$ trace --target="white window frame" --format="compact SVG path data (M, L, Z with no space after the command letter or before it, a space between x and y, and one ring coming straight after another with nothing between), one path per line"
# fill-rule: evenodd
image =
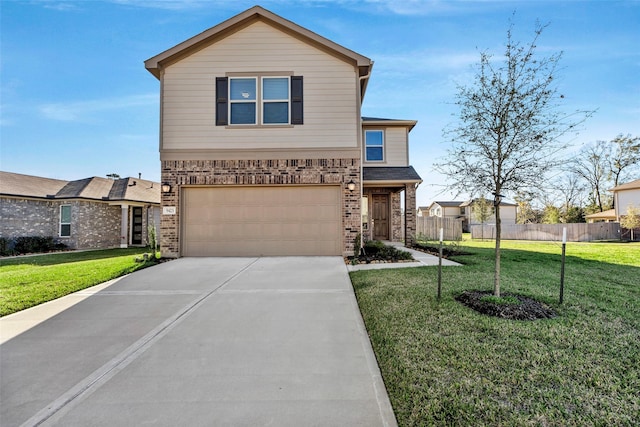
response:
M291 125L291 83L290 76L262 76L260 80L259 94L260 104L260 110L259 114L260 118L260 124L267 126L276 126ZM284 99L277 99L264 100L263 97L264 80L268 80L269 79L286 79L287 83L287 90L288 98ZM287 121L283 123L264 123L264 108L265 104L274 103L281 103L286 101L287 105Z
M260 88L258 85L258 78L255 76L237 76L233 77L228 77L228 122L230 126L254 126L258 124L259 106ZM238 99L236 100L232 99L231 94L232 80L241 80L239 79L246 80L252 79L255 83L256 93L255 99L248 100L244 100ZM254 104L255 106L254 123L232 123L232 104Z
M364 137L364 156L366 162L377 163L385 163L385 133L383 129L366 129ZM367 147L380 147L382 152L382 160L369 160L367 153ZM382 137L382 142L381 146L375 145L367 146L367 133L375 133L380 133Z
M291 75L229 75L228 80L228 125L233 127L276 126L291 126ZM231 88L233 79L254 79L256 86L256 100L233 100L231 96ZM284 99L263 100L263 95L264 81L269 79L287 79L287 86L288 98ZM281 123L264 123L264 108L265 104L274 103L282 103L287 102L287 122ZM240 103L250 103L255 104L255 115L253 123L233 123L232 110L232 104L237 104Z
M71 205L60 205L59 214L59 237L67 238L71 237ZM69 222L63 222L63 208L68 208L69 210ZM63 225L64 226L68 226L69 227L69 231L68 235L63 235L62 230Z

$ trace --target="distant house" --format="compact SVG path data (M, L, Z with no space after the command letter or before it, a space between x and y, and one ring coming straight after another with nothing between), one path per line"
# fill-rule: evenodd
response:
M638 179L633 181L620 185L610 190L613 194L614 200L615 217L618 222L621 216L624 216L628 208L632 206L636 208L640 208L640 179Z
M606 222L616 222L617 220L616 213L616 209L611 209L601 212L597 212L592 214L586 215L585 218L587 223Z
M478 199L474 199L467 201L460 205L461 213L464 217L463 224L463 230L469 230L470 226L483 224L477 219L477 214L474 204ZM515 204L502 201L500 204L500 213L501 221L502 225L517 224L517 205ZM495 211L493 206L491 206L492 213L484 224L495 224Z
M602 212L598 212L585 216L586 221L589 223L600 222L619 222L621 217L624 216L629 206L640 208L640 179L638 179L618 186L609 190L613 193L614 205L614 209L610 209Z
M159 230L160 218L160 183L134 178L112 179L93 177L70 181L0 171L0 237L11 238L31 236L52 237L72 249L93 249L134 246L144 246L148 244L147 227L151 223Z
M437 201L432 203L426 210L431 217L449 218L462 219L463 231L468 232L471 225L477 225L482 224L478 221L473 204L478 200L476 199L465 201ZM506 202L500 202L500 211L502 224L516 224L517 214L517 205ZM492 211L485 224L495 224L495 214L493 210L493 206L491 206Z
M435 201L430 205L426 208L427 216L445 218L461 218L461 205L465 202L457 201Z

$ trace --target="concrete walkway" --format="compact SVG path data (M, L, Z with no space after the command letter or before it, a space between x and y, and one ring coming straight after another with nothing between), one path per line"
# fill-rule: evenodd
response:
M439 257L409 248L406 248L402 242L394 242L384 241L386 245L394 246L401 250L410 252L415 260L414 262L390 263L368 264L348 265L347 268L350 271L381 269L404 268L430 266L438 266L439 262ZM461 266L462 264L443 258L442 261L442 266Z
M181 258L1 319L0 376L0 425L121 426L157 425L162 426L395 426L396 423L342 258L338 257L292 257L284 258Z

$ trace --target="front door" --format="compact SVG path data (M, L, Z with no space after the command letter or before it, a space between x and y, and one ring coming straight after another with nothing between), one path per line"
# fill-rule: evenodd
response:
M389 240L389 195L374 195L372 197L372 204L373 236L373 240Z
M142 237L143 215L143 207L132 207L132 245L142 245Z

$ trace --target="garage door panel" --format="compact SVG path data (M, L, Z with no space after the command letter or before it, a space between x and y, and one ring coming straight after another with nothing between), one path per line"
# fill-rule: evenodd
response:
M290 255L340 255L342 251L341 195L339 186L313 186L281 187L197 187L185 188L183 192L183 210L182 251L184 256L267 256Z

